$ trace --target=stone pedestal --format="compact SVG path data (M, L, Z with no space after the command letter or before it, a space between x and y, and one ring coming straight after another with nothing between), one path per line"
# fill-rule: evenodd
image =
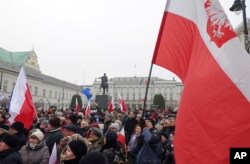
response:
M109 96L107 95L96 95L96 100L95 98L96 102L100 108L101 109L107 109L108 107L109 100Z

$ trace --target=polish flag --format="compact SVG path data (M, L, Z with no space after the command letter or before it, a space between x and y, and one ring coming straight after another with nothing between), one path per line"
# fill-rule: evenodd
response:
M109 103L108 108L109 112L113 112L115 108L114 101L112 97Z
M34 105L32 101L32 98L27 81L25 72L23 67L22 67L18 76L12 95L11 99L10 104L9 112L11 116L9 119L10 123L12 123L16 121L19 121L23 123L25 128L29 129L33 123L34 115L35 117L36 113Z
M76 97L76 100L75 109L78 114L80 111L80 104L79 106L78 101Z
M118 97L118 101L122 112L126 112L127 110L125 101L119 93Z
M125 135L124 126L120 131L117 137L117 141L121 143L123 145L125 145Z
M90 115L90 101L89 99L87 106L85 110L85 117L89 117Z
M57 162L57 149L56 142L55 142L53 147L51 155L49 160L49 164L56 164Z
M250 147L250 123L249 119L250 113L250 56L243 47L232 28L226 15L218 0L191 0L187 2L182 0L168 0L164 14L153 58L152 63L168 69L178 75L184 84L184 89L178 111L176 123L175 148L175 158L177 164L187 163L218 164L228 164L230 159L229 155L230 148L237 147Z

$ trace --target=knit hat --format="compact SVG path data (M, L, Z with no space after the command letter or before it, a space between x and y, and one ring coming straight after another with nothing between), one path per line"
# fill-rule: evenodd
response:
M119 127L120 130L122 126L122 122L119 120L115 120L115 123L118 123Z
M61 125L61 120L57 117L53 117L55 118L51 118L49 121L49 123L52 127L56 128L59 128Z
M4 124L0 124L0 129L5 132L7 132L9 130L9 126Z
M117 129L118 132L119 130L119 124L117 123L110 123L112 124L108 127Z
M81 140L73 140L69 142L68 145L73 153L76 157L76 158L80 158L86 154L87 152L87 147L85 143Z
M87 156L82 157L79 163L80 164L106 164L106 162L104 154L103 154L100 152L91 152L86 155Z
M32 136L36 137L39 141L39 142L43 140L44 136L43 132L39 129L35 129L34 132L31 133L30 138Z
M9 146L10 148L14 148L18 146L18 140L17 136L6 133L3 133L2 136L1 142L3 142Z
M117 135L114 131L108 130L106 134L105 135L106 141L108 142L112 142L116 140L117 139Z
M21 122L18 121L14 122L11 126L11 128L15 130L19 133L25 132L24 131L24 124Z
M77 127L74 125L65 125L64 128L74 132L75 134L77 131Z
M101 129L94 127L95 128L91 128L89 129L97 135L97 136L101 137L103 132L102 133Z

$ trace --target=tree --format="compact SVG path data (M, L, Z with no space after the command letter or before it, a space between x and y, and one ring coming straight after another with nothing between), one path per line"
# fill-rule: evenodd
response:
M155 106L159 106L157 107L159 108L165 109L165 102L164 98L162 94L156 94L154 97L153 101L153 105Z
M71 109L75 109L76 105L76 98L78 103L78 104L80 107L81 110L82 108L82 101L81 97L78 93L74 95L73 94L71 101Z

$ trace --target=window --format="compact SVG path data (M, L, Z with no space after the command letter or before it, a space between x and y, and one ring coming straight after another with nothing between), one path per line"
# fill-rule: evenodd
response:
M43 97L46 97L46 89L43 89Z
M55 98L57 98L57 91L55 91Z
M37 96L38 96L38 87L35 87L34 95Z
M52 91L50 89L49 94L49 98L52 98Z
M3 85L3 92L7 92L8 84L8 80L4 80Z

